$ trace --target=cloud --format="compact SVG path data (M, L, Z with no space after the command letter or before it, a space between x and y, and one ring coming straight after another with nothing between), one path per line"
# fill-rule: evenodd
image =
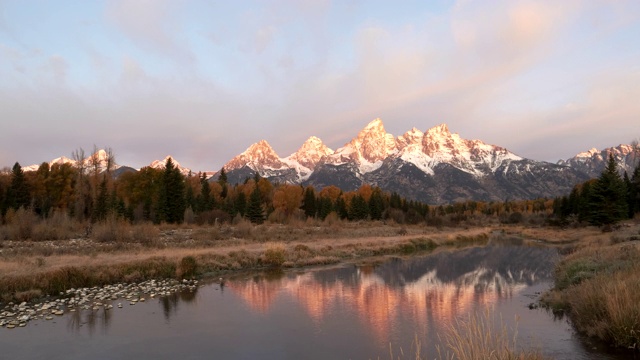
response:
M180 44L178 38L181 31L180 12L183 1L175 0L115 0L106 2L105 14L107 19L141 49L161 54L182 62L187 61L193 61L193 55L188 48Z
M56 55L52 55L54 56L49 57L47 66L48 70L52 73L53 79L55 83L61 85L65 83L67 78L67 74L69 66L67 61L62 56Z
M254 49L256 53L260 54L265 51L266 48L272 43L276 30L275 26L270 25L261 28L256 31L254 39Z

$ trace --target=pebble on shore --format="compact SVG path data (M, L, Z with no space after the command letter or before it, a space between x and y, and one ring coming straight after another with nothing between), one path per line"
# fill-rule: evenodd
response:
M147 295L151 298L166 296L183 291L194 291L198 286L198 280L185 280L179 281L170 279L152 280L139 283L121 283L99 287L72 289L61 292L59 297L55 299L48 297L30 303L24 302L17 304L11 302L0 308L0 326L9 329L26 326L28 322L38 319L53 320L53 315L62 316L67 312L73 312L80 310L97 311L101 309L108 310L115 307L108 302L124 299L134 306L137 302L145 302L143 295ZM118 303L117 308L123 308L122 303Z

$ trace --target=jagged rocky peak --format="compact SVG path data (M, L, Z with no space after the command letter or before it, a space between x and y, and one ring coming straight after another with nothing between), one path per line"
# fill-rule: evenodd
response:
M310 136L297 151L289 156L286 160L296 162L312 171L322 158L333 153L333 150L328 147L318 137Z
M459 137L458 134L451 134L447 125L444 123L429 129L425 132L422 140L423 150L425 154L433 154L442 151L459 150L457 149L465 145L464 140Z
M397 138L396 142L398 150L402 150L404 148L409 145L417 144L421 143L424 136L423 132L414 127L413 128Z
M227 171L238 169L247 166L253 169L264 168L264 167L278 169L284 166L278 155L276 153L266 140L261 140L258 142L253 144L242 153L230 160L224 167Z
M191 171L190 169L182 166L173 156L169 155L168 155L162 160L156 160L152 162L149 166L149 167L162 170L165 169L165 165L170 158L175 168L177 168L183 175L187 176Z
M383 160L397 150L395 139L392 135L387 133L381 119L377 118L369 123L350 143L357 151L361 158L362 158L369 162L374 163Z

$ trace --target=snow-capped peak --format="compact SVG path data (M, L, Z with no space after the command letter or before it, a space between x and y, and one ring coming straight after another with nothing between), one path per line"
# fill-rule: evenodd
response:
M494 171L505 162L523 159L501 147L486 144L478 140L464 140L457 134L451 134L446 124L441 124L427 130L422 137L421 141L416 141L415 137L418 133L414 131L409 132L398 139L399 144L406 142L405 147L399 146L401 150L398 156L405 161L412 163L426 173L433 174L435 168L438 164L445 163L476 176L482 176L487 173Z
M400 150L407 146L411 144L417 144L421 142L424 136L423 132L414 127L409 131L402 135L397 138L397 146L399 150Z
M343 147L338 149L335 153L327 157L327 162L335 164L340 164L353 161L357 164L361 174L372 171L380 167L383 160L397 152L397 148L396 141L393 135L387 133L381 120L378 118L372 121L359 132L359 134Z
M291 165L297 163L312 171L322 158L323 157L332 154L333 150L327 147L322 141L322 140L314 136L310 136L296 152L282 160Z
M229 161L224 167L228 171L239 169L245 166L247 166L254 170L269 169L280 169L286 166L281 160L273 149L266 140L261 140L254 144L253 144L242 153Z
M582 152L576 155L575 157L578 158L591 158L592 156L600 153L600 151L594 147L595 148L592 148L586 152Z
M149 166L149 167L157 169L165 169L166 162L167 162L170 158L172 162L175 168L176 168L180 171L182 175L187 176L191 173L191 169L181 166L181 165L173 156L169 155L168 155L162 160L156 160L152 162Z

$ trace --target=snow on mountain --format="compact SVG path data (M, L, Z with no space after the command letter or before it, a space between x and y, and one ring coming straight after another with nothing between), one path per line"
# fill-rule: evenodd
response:
M621 173L627 172L630 176L634 170L637 163L640 162L640 149L635 148L631 145L625 144L600 150L593 148L588 151L579 153L574 157L564 160L559 160L557 164L571 167L583 172L592 177L598 177L604 169L608 160L609 154L613 154Z
M300 180L306 180L311 174L323 157L333 154L333 150L328 147L318 138L314 136L310 136L296 152L281 160L290 167L296 170L297 173Z
M90 155L82 160L82 164L86 172L92 171L96 169L100 172L105 171L107 168L109 160L109 153L103 149L98 149L95 153ZM63 156L54 159L49 162L49 166L53 166L55 164L71 164L73 167L78 165L77 161ZM36 164L24 167L23 166L23 171L37 171L40 165L41 164ZM120 168L120 165L114 163L112 158L111 171Z
M398 139L402 149L397 156L403 160L412 163L424 172L432 175L434 167L442 163L448 164L463 171L478 177L495 172L497 168L507 162L515 160L522 160L522 158L501 147L486 144L479 140L463 140L457 133L451 134L446 124L441 124L426 131L420 140L419 132L413 131L403 135L402 140Z
M266 140L262 140L252 145L246 150L229 161L224 167L227 172L240 169L246 167L259 172L262 176L267 176L270 172L289 168L276 153Z
M185 176L187 176L192 173L190 169L185 167L181 166L179 162L175 160L175 158L170 155L168 155L162 160L155 160L148 166L155 169L165 169L165 165L168 159L171 159L174 165L174 167L178 168L181 174Z
M333 165L340 165L346 163L355 163L360 173L364 174L378 169L386 158L396 153L398 149L396 141L393 135L387 133L381 120L378 118L369 123L358 135L349 142L324 159L322 162Z

